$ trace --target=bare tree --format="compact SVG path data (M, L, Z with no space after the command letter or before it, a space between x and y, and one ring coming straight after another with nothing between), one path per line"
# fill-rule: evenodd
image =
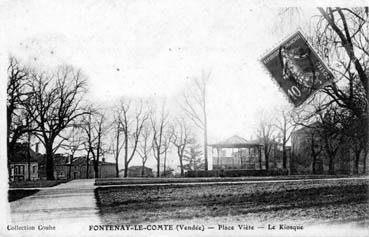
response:
M297 117L295 120L296 125L304 127L308 129L310 134L315 139L311 141L312 146L318 147L324 151L325 156L328 161L329 170L327 171L331 174L335 174L335 157L341 146L347 137L345 129L353 129L347 124L351 119L351 113L346 109L340 107L335 104L330 104L328 107L325 100L315 100L315 102L310 104L310 109L300 109L300 111L296 111ZM314 155L320 155L314 150L312 150L313 160L312 168L315 172L315 164ZM348 155L346 159L351 159Z
M21 139L27 137L27 148L28 172L28 180L31 180L30 162L31 158L30 149L31 136L36 128L36 124L32 120L30 113L26 110L25 106L32 94L27 85L29 78L29 71L18 62L14 57L10 57L9 62L8 73L7 96L7 140L8 170L10 170L10 164L9 159L14 155L16 142ZM9 171L8 174L10 179L11 174Z
M38 128L35 134L38 137L45 147L46 153L46 171L47 179L52 180L54 179L54 162L53 157L54 151L58 148L60 144L55 145L55 141L62 131L69 126L73 121L84 113L81 109L81 103L82 97L86 90L86 84L83 76L80 70L76 70L71 66L62 66L57 69L55 73L38 73L36 72L32 73L31 79L29 85L33 94L31 98L29 99L26 107L28 112L31 116L32 120L37 124Z
M163 147L164 152L163 169L163 174L166 175L166 171L167 156L169 151L171 147L173 136L173 132L174 132L172 127L170 126L168 126L164 132Z
M141 158L142 164L141 176L145 176L145 165L152 151L152 129L151 125L146 123L143 128L142 131L142 133L139 141L139 145L137 151L137 152Z
M106 116L104 112L98 109L91 106L87 106L80 125L84 132L85 138L85 149L87 149L87 161L89 164L89 155L92 154L93 165L95 178L100 178L99 169L100 159L103 155L105 150L103 140L104 140L104 136L108 133L109 129L109 124L107 120Z
M360 142L352 147L359 153L360 146L363 146L365 159L363 159L365 173L366 162L369 158L369 154L368 150L369 144L369 124L368 120L369 102L369 92L368 87L369 81L369 8L365 7L345 8L347 7L323 8L317 8L319 13L318 20L313 22L309 40L314 47L334 74L335 78L330 84L324 87L322 91L329 96L329 100L326 101L323 109L333 106L350 112L352 120L359 121L360 127L355 132L345 134L355 137L347 138L354 142ZM286 8L283 12L297 12L295 8ZM359 137L364 138L364 143L354 138Z
M185 152L188 147L193 141L192 137L192 133L188 124L183 118L179 118L181 119L177 119L175 124L172 142L175 147L176 147L177 153L179 159L181 174L182 178L184 175L184 158Z
M206 172L208 169L208 153L207 148L208 144L207 139L208 134L207 125L207 85L210 77L210 73L205 73L203 70L201 78L195 78L193 87L191 88L189 92L184 94L184 104L183 108L185 112L188 117L194 124L197 127L203 132L203 136L205 168Z
M123 130L122 131L121 124L119 110L115 112L115 118L114 118L112 126L114 130L114 138L113 136L114 141L112 141L113 146L111 149L113 153L115 160L116 177L119 177L119 156L124 144L121 139L121 134Z
M363 132L362 129L364 126L361 124L366 121L359 120L353 116L348 115L346 120L348 124L343 124L344 128L344 133L349 144L350 144L354 154L354 168L353 173L358 175L359 171L359 164L361 157L362 153L364 156L363 171L365 174L365 170L366 162L365 164L366 145L365 136L362 135Z
M73 124L66 139L60 146L61 147L66 150L70 152L70 155L68 165L69 166L68 173L68 179L71 179L71 172L73 164L75 160L75 156L76 152L84 150L83 149L84 139L82 135L81 134L81 130L79 125L77 124Z
M121 99L119 106L119 120L121 129L122 129L124 141L124 177L128 177L128 167L136 152L140 136L146 120L149 118L149 114L144 110L142 100L134 104L132 100L126 99Z
M286 145L290 138L292 133L296 126L293 122L291 111L289 111L285 108L281 108L276 114L276 116L274 120L274 125L277 129L282 140L282 157L283 169L287 169L287 158Z
M156 158L157 164L157 177L160 177L160 171L161 157L166 151L164 143L165 143L165 131L169 124L168 123L168 114L165 107L165 103L163 101L160 111L156 111L154 112L159 112L159 116L153 112L150 118L152 127L153 135L152 147L154 155L155 160Z
M83 143L83 147L86 152L86 177L87 179L90 178L89 172L90 170L90 162L91 160L90 155L91 153L89 144L88 140L84 140Z
M317 165L319 157L322 153L324 151L323 142L321 137L319 133L319 129L318 125L320 124L314 123L316 124L311 124L307 129L305 138L302 143L302 151L300 152L304 153L309 154L311 160L306 159L303 163L311 163L311 170L312 174L317 174Z
M83 133L84 139L83 143L84 149L86 152L86 178L89 178L90 162L91 160L90 155L92 155L93 165L93 169L96 159L96 154L94 150L97 146L96 143L97 139L96 130L96 123L94 119L93 118L96 111L92 106L89 106L85 109L86 113L80 119L80 125L79 125L84 132ZM98 173L95 173L99 171L94 169L94 170L94 176L98 178Z
M368 7L362 8L318 8L321 15L320 23L316 28L314 40L319 44L319 42L326 42L319 47L319 54L327 59L330 69L335 73L336 77L335 81L324 90L331 98L333 103L337 104L338 106L352 111L352 115L363 122L360 130L361 134L365 141L364 152L366 157L364 160L364 171L366 166L366 160L369 159L368 149L369 145L369 129L368 122L369 92L368 87L369 81L369 40L368 36L369 32L369 24Z
M33 132L35 124L32 121L29 114L24 106L29 98L32 94L28 85L30 77L29 70L19 63L19 62L15 57L11 56L9 59L8 73L7 94L7 143L8 155L13 153L16 142L24 135L29 132Z
M351 64L353 65L362 84L368 94L368 77L365 71L368 61L369 51L368 47L369 43L368 34L368 8L357 8L353 9L336 7L334 8L329 7L325 9L319 7L318 9L324 19L327 23L326 34L329 30L335 32L335 36L336 44L342 47L346 53Z
M275 131L276 133L275 127L273 124L274 119L272 115L267 113L264 111L260 111L259 115L258 122L256 129L256 134L259 140L263 143L265 158L265 162L266 170L269 170L269 164L270 156L273 146L275 143Z
M342 144L342 143L345 138L344 134L342 130L343 126L341 122L341 118L342 114L340 109L333 107L329 107L322 113L318 113L320 126L319 131L323 141L324 150L328 157L329 161L329 173L334 175L335 171L335 159L337 152Z

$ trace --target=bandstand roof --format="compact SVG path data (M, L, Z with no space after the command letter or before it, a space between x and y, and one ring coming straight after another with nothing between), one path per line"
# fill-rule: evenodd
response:
M252 147L259 146L263 145L257 140L251 140L249 141L239 136L235 135L221 142L208 145L214 148L247 148Z

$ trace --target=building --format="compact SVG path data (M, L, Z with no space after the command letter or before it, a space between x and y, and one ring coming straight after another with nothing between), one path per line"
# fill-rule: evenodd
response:
M142 166L132 166L128 168L128 174L127 172L128 177L154 177L152 169L145 166L142 168ZM121 169L119 173L120 175L118 176L123 177L124 175L124 169ZM143 169L144 173L142 173L142 169Z
M91 159L87 164L87 160L86 156L76 157L72 158L69 154L54 154L54 177L57 179L78 179L95 178L95 174L93 166L93 162ZM99 171L99 178L111 178L116 177L115 163L107 162L106 163L104 159L100 162L98 167ZM44 155L40 165L40 176L42 179L46 179L46 159Z
M251 140L249 141L236 135L229 138L224 141L209 145L212 149L213 165L213 170L266 170L266 159L265 155L264 146L262 142L258 140ZM275 142L270 145L268 165L269 165L268 170L271 171L278 171L283 169L282 149L282 145ZM290 151L289 147L286 148L287 160L289 160L290 155Z
M263 145L257 141L249 141L236 135L229 138L224 141L209 145L212 149L213 165L213 170L222 169L234 169L257 170L261 170L265 169L265 155L263 149Z
M12 181L35 180L39 180L38 167L38 160L42 155L34 151L29 147L28 143L17 143L15 146L14 153L9 155L8 159L9 165L9 180Z
M329 174L329 165L330 157L327 155L324 144L324 140L321 136L320 130L318 124L312 124L307 127L303 127L291 133L292 154L291 156L290 169L292 174ZM352 174L354 171L354 165L355 155L351 145L347 142L343 141L336 141L337 150L335 155L332 159L333 163L334 173L339 174ZM359 170L363 170L363 164L364 154L361 152L359 159Z

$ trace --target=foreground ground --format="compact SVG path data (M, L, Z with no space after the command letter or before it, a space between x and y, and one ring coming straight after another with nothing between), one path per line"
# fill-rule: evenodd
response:
M180 231L176 232L176 236L191 236L203 233L203 236L225 235L230 236L256 236L271 235L266 225L271 224L304 225L304 231L298 232L272 232L280 236L294 236L298 233L302 236L321 236L322 230L332 232L329 236L368 236L368 177L359 177L353 178L336 178L309 180L258 180L248 179L213 182L202 182L195 180L191 183L158 183L152 184L142 180L133 182L125 180L122 184L95 186L95 180L75 180L52 187L9 189L13 193L18 195L9 203L10 211L6 225L0 226L0 236L9 236L12 232L18 236L100 236L105 233L111 236L140 236L168 234L171 232L123 231L91 231L91 225L99 228L105 224L122 225L132 223L149 224L190 225L202 225L214 228L204 232ZM251 232L230 232L218 231L219 225L234 225L236 229L238 224L255 225L256 230ZM13 228L19 226L42 227L42 231L16 231L8 229L9 225ZM44 232L44 226L49 229ZM326 224L330 225L327 229Z
M9 195L11 218L8 223L23 225L43 224L46 225L60 225L64 224L68 225L76 223L100 223L94 193L94 179L89 180L74 180L70 182L51 187L40 187L36 189L31 188L15 189L9 190ZM85 226L81 226L82 228L86 228Z
M368 183L366 179L357 180L343 179L341 180L322 180L271 182L263 182L227 184L200 184L196 185L176 184L160 186L156 185L135 185L120 187L108 186L95 189L95 196L101 222L105 224L142 223L159 223L172 222L217 224L222 223L247 223L252 224L277 222L307 225L319 223L353 223L364 226L369 223Z

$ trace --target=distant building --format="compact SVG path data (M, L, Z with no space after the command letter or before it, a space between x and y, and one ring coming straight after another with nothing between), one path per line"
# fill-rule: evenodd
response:
M145 166L144 168L141 166L132 166L128 168L128 174L127 172L128 177L153 177L153 173L152 169ZM124 169L121 169L119 173L119 176L122 177L124 176ZM142 172L142 168L144 172L143 174Z
M290 165L291 173L294 174L324 174L329 172L329 158L325 151L324 141L319 132L318 124L312 124L308 127L304 127L293 132L292 132L291 136L292 152ZM346 142L340 142L337 152L333 159L334 163L334 170L336 174L349 174L353 173L354 165L354 153L351 147L351 145ZM363 170L362 161L364 158L364 154L361 154L359 169Z
M265 157L264 146L262 142L258 140L253 140L249 141L236 135L229 138L224 141L209 145L212 149L213 165L213 170L225 170L229 169L240 170L266 170L266 162ZM273 170L282 169L282 146L276 143L271 144L271 149L269 153L269 170Z
M39 180L38 169L38 160L42 155L34 151L29 147L28 143L17 143L15 146L14 153L9 155L8 160L9 158L9 177L10 181L14 181L33 180Z
M54 154L54 177L57 179L78 179L95 178L95 174L93 166L93 161L90 159L88 165L86 156L76 157L75 156L72 160L70 155L60 154ZM115 163L106 162L104 160L99 162L99 178L111 178L116 177ZM40 176L42 179L46 179L46 159L44 156L40 164Z

